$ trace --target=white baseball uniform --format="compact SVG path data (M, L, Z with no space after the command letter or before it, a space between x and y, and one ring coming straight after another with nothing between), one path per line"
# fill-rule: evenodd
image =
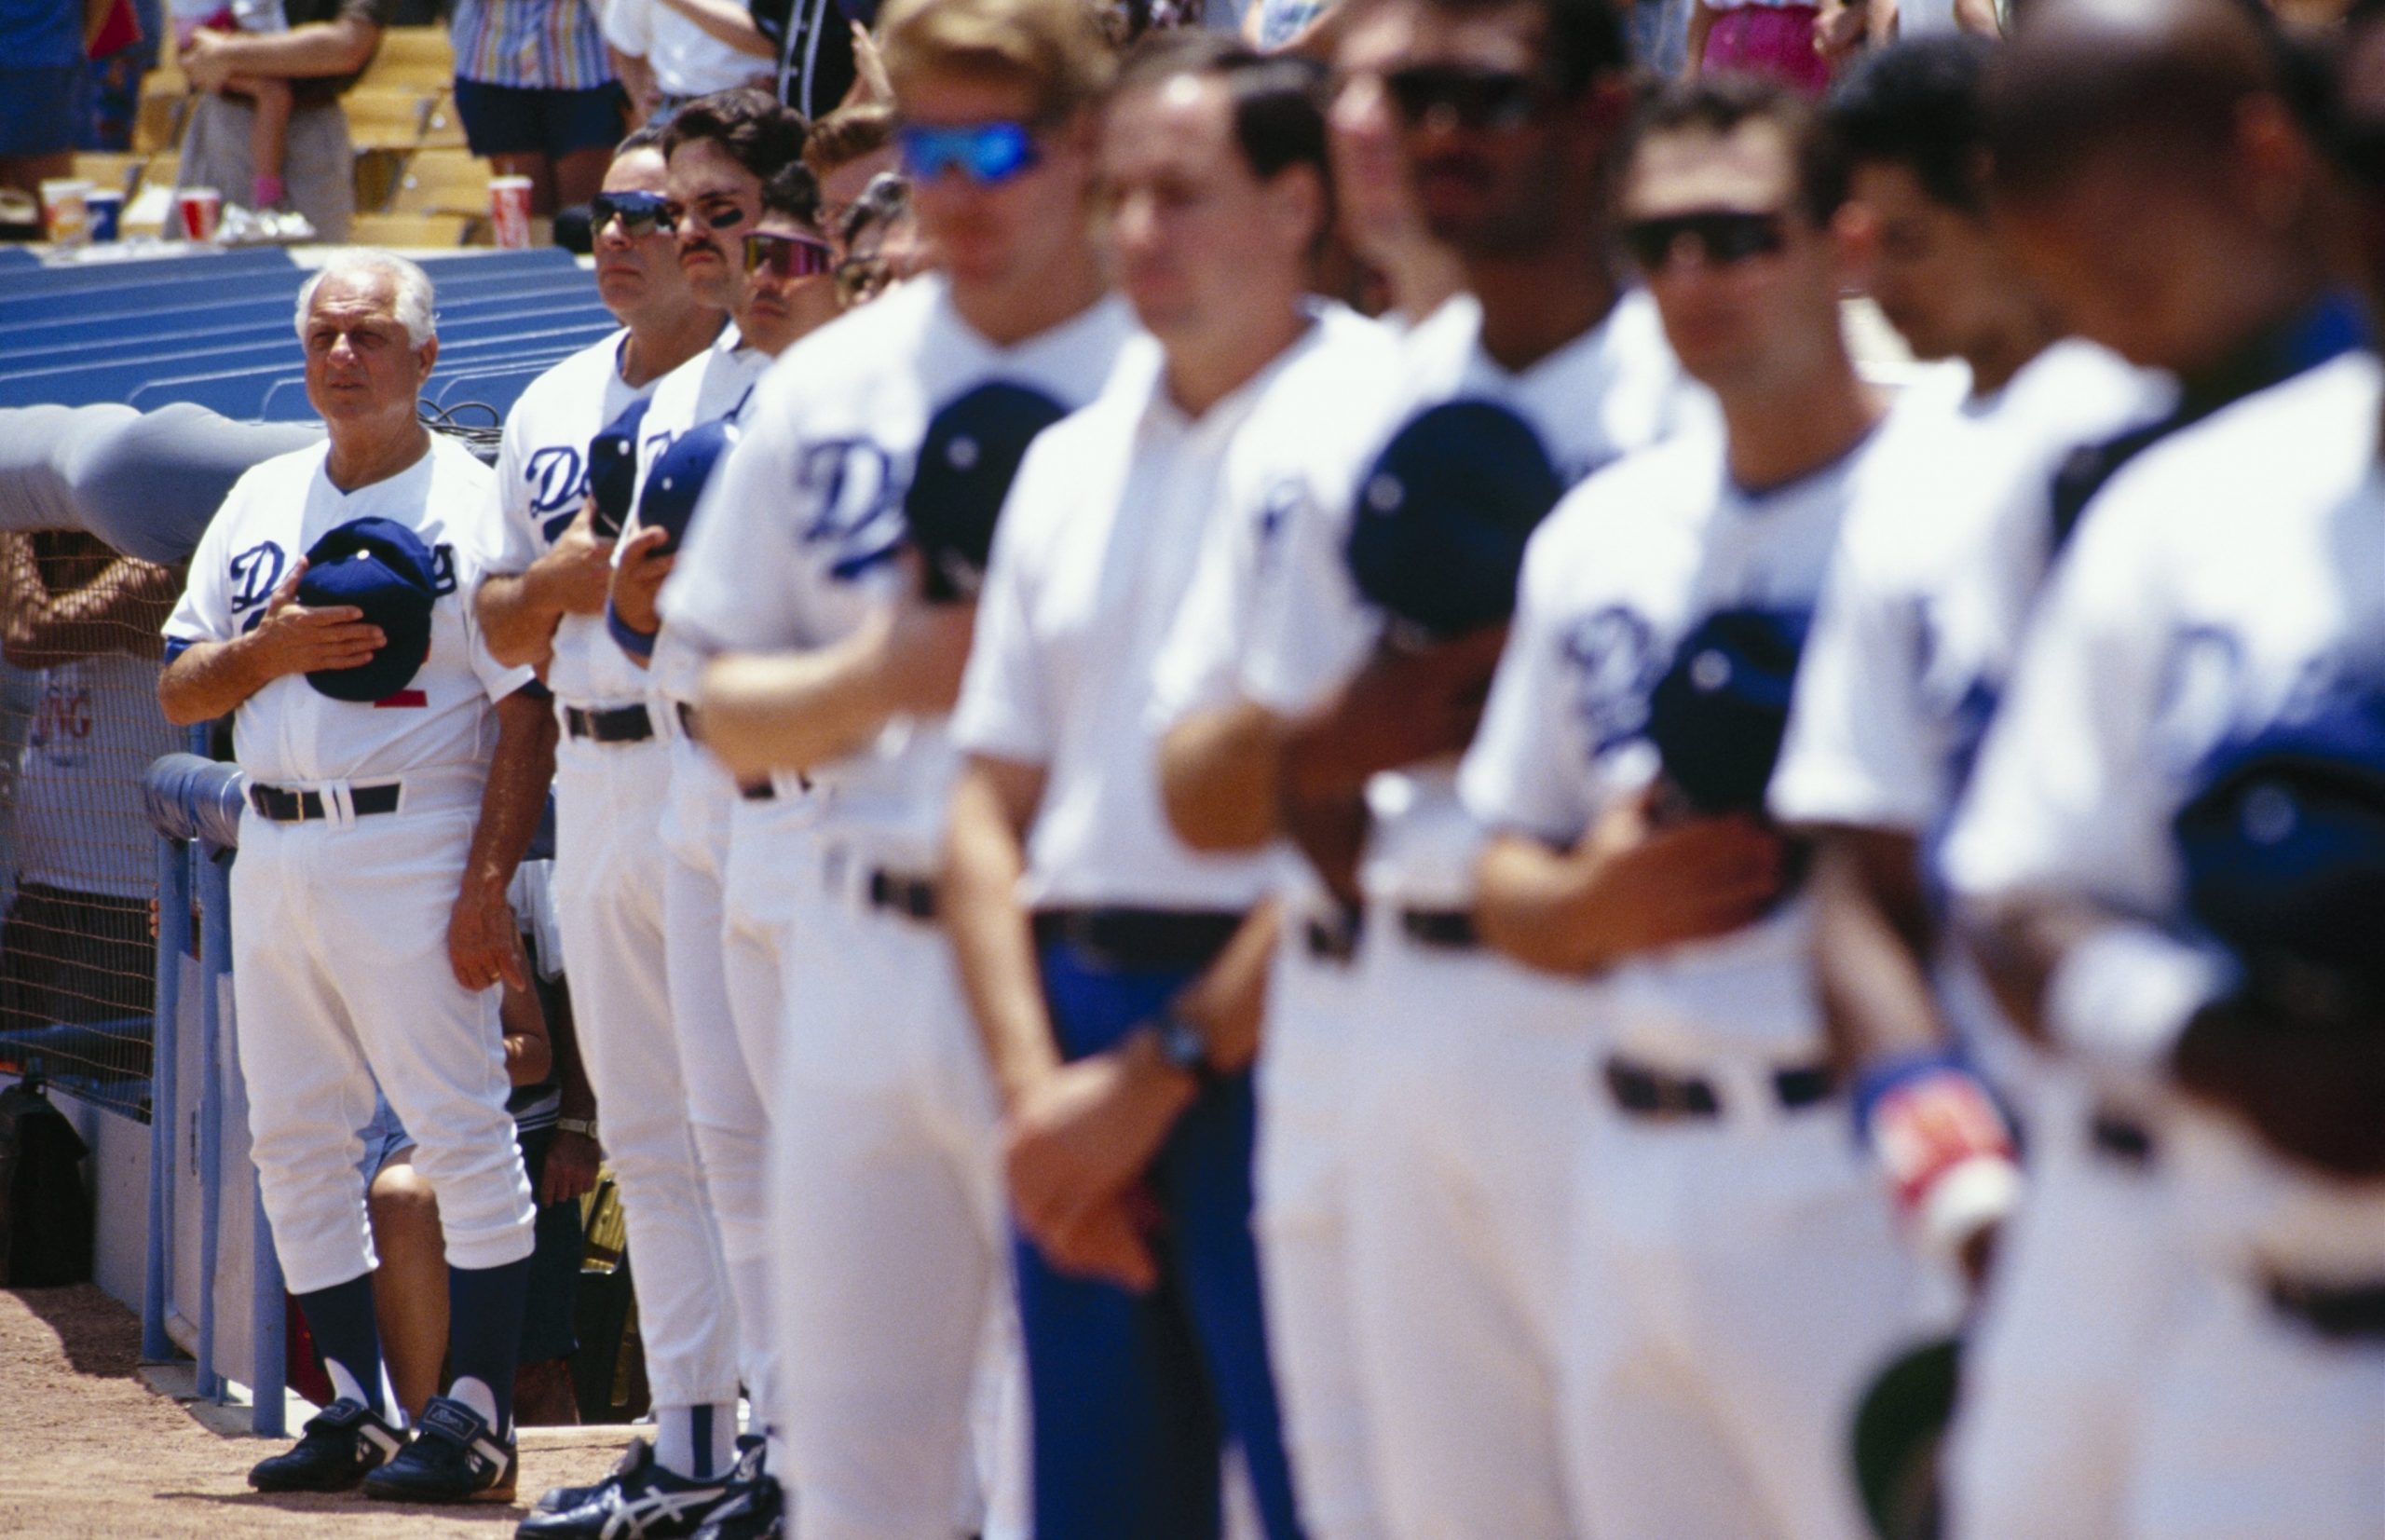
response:
M1452 765L1377 777L1369 793L1375 824L1359 878L1366 900L1358 984L1377 1016L1345 1095L1348 1141L1362 1153L1350 1206L1358 1376L1382 1518L1396 1536L1470 1533L1491 1514L1517 1540L1571 1536L1577 1529L1559 1408L1565 1224L1572 1176L1549 1152L1571 1148L1583 1112L1574 1087L1589 994L1538 976L1477 946L1444 946L1411 934L1411 923L1470 910L1478 835L1454 796ZM1382 634L1382 620L1358 594L1342 552L1360 481L1374 454L1413 410L1455 398L1489 399L1516 412L1536 430L1560 475L1570 484L1711 408L1678 371L1650 298L1629 292L1602 322L1519 375L1504 370L1479 347L1480 309L1461 298L1423 322L1408 339L1396 400L1343 441L1357 449L1329 476L1320 517L1286 519L1262 576L1239 687L1246 698L1285 717L1308 713L1360 668Z
M1928 457L1908 457L1909 478L1879 478L1848 520L1799 671L1794 709L1769 801L1783 824L1897 829L1927 842L1942 836L2003 686L2051 555L2053 476L2068 453L2153 419L2168 403L2170 388L2089 343L2065 340L2030 361L1999 392L1966 399L1927 440ZM2082 1540L2115 1534L2151 1332L2167 1324L2175 1253L2146 1165L2099 1149L2093 1130L2116 1117L2089 1079L2040 1055L2024 1055L1959 950L1950 947L1937 967L1948 1018L1984 1067L2021 1097L2032 1166L2027 1200L2000 1233L1994 1281L1966 1352L1963 1398L1947 1468L1950 1533L1974 1540L2009 1535Z
M1561 1073L1567 1096L1589 1111L1577 1126L1566 1397L1584 1531L1606 1540L1856 1540L1866 1533L1847 1451L1848 1424L1867 1379L1918 1332L1916 1272L1829 1085L1823 1029L1807 970L1807 903L1793 896L1738 934L1631 958L1612 968ZM1658 772L1646 729L1650 695L1685 634L1707 614L1731 607L1805 616L1816 603L1841 519L1867 472L1898 451L1894 415L1833 463L1765 492L1739 487L1727 472L1723 434L1704 429L1627 461L1569 495L1528 547L1514 630L1460 784L1467 807L1485 826L1568 847ZM1626 1111L1627 1079L1670 1084L1670 1117Z
M375 1266L358 1162L379 1087L416 1139L416 1166L436 1191L449 1265L482 1270L525 1259L533 1248L533 1201L512 1132L496 988L469 992L455 979L445 945L497 732L494 703L531 682L531 670L500 668L485 651L470 601L484 566L488 470L454 441L434 436L425 456L398 473L345 494L326 475L327 444L274 457L242 475L199 541L185 591L164 628L170 645L233 640L259 620L276 587L322 535L359 517L382 517L412 528L433 552L442 579L427 660L405 690L372 706L334 701L297 675L275 679L240 704L235 715L235 756L255 784L316 794L324 816L285 825L247 811L231 879L237 1043L248 1092L253 1155L288 1287L302 1294L349 1281ZM394 783L401 788L394 811L358 814L351 793Z
M557 852L553 884L579 1043L598 1106L606 1151L622 1193L649 1379L658 1409L713 1408L710 1457L723 1461L733 1437L740 1364L721 1242L702 1187L668 988L662 894L665 861L658 825L670 786L670 741L678 727L666 702L607 632L603 615L565 615L556 628L547 678L564 724L555 779ZM525 571L568 526L583 502L588 443L642 392L620 380L617 339L579 351L531 384L509 416L499 452L497 525L504 531L498 571ZM734 349L733 331L681 368L700 373ZM639 446L642 459L669 441L649 409Z
M782 1415L806 1532L813 1537L900 1540L976 1521L970 1492L972 1401L988 1318L1008 1314L994 1095L946 941L933 919L913 918L899 902L931 885L940 863L944 810L958 760L942 720L895 721L870 749L816 771L825 793L804 879L814 889L790 938L788 1014L772 1152L779 1353L803 1373L784 1376ZM979 383L1010 380L1080 405L1098 388L1133 323L1115 298L1013 347L997 347L974 332L952 307L943 279L929 275L798 341L765 377L746 416L752 427L711 487L662 601L665 620L701 652L807 649L836 643L890 598L912 463L934 410Z
M1259 1109L1254 1210L1272 1357L1302 1525L1317 1540L1378 1540L1382 1534L1357 1380L1348 1230L1350 1191L1360 1156L1342 1134L1353 1038L1369 1024L1339 911L1304 861L1287 859L1277 865L1283 934L1271 969L1264 1033L1253 1080ZM1310 399L1260 415L1242 430L1213 530L1154 670L1150 717L1157 736L1190 715L1238 701L1240 659L1249 637L1262 572L1288 521L1320 518L1321 440L1381 416L1354 411L1355 404L1381 398L1398 376L1402 335L1383 325L1330 337L1312 366L1316 386Z
M2374 357L2350 353L2242 400L2142 455L2106 487L2047 588L1944 854L1946 876L1969 898L2041 893L2086 897L2128 919L2066 958L2047 994L2056 1044L2100 1073L2158 1081L2182 1023L2225 979L2207 956L2163 927L2181 920L2181 875L2170 828L2209 752L2230 738L2297 717L2337 688L2385 688L2385 490L2374 467L2380 375ZM2115 1534L2172 1540L2385 1535L2385 1343L2373 1334L2331 1339L2271 1297L2376 1287L2385 1276L2385 1187L2327 1181L2271 1153L2243 1124L2174 1097L2162 1103L2153 1144L2171 1192L2163 1215L2194 1255L2151 1365L2138 1367L2135 1459Z

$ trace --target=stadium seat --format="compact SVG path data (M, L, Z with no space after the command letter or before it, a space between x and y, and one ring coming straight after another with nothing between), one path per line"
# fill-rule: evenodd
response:
M117 390L90 400L122 400L144 411L176 401L194 402L232 418L255 418L263 410L266 395L275 385L300 372L295 337L282 355L245 363L241 368L164 376L153 368L128 387L116 376ZM554 348L557 359L608 334L612 324L608 317L603 325L585 324L458 346L455 350L459 369L476 359L536 346ZM11 382L0 381L0 404L23 404L9 398Z
M355 244L397 249L457 247L464 244L467 232L473 222L471 216L457 213L375 213L356 215L352 225L350 240Z
M132 327L75 342L25 349L0 335L0 379L21 373L209 348L234 348L278 341L294 335L293 304L278 302L241 311L223 323L184 326L175 318L161 318L156 327ZM566 290L538 290L442 300L438 307L442 334L450 341L466 340L486 328L597 320L606 313L584 286Z
M28 248L19 245L0 245L0 273L16 272L37 267L41 265L38 256Z
M180 305L162 311L147 309L71 317L62 320L11 326L0 331L0 372L27 367L25 356L133 338L211 333L259 326L288 327L301 275L293 275L286 289L204 305ZM484 275L448 277L428 260L433 269L440 309L485 301L518 304L593 297L593 286L584 275L572 271L524 274L497 269ZM6 275L0 273L0 292L5 292Z
M141 153L108 153L76 152L74 157L74 175L90 181L97 189L120 191L129 199L137 192L146 170L148 157Z
M119 311L162 307L157 290L179 284L276 274L288 278L296 271L286 249L267 246L186 255L46 266L34 272L12 271L0 283L0 321L58 319L45 313L52 300L102 298Z
M470 156L467 151L449 149L418 150L408 162L382 212L444 212L485 215L490 206L488 182L497 173L490 162Z

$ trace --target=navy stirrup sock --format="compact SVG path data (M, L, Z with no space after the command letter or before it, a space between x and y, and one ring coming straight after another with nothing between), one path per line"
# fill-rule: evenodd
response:
M499 1438L511 1438L514 1383L531 1262L526 1259L485 1270L449 1266L451 1383L447 1394L481 1413Z
M335 1397L357 1400L388 1424L397 1422L385 1392L385 1379L373 1296L370 1273L337 1285L295 1296L334 1388Z

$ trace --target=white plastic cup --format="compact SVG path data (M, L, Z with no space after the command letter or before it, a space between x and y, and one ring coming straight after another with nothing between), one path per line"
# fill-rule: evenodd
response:
M531 202L532 180L525 176L509 175L492 178L489 184L491 215L496 245L500 249L518 250L527 249L531 243Z

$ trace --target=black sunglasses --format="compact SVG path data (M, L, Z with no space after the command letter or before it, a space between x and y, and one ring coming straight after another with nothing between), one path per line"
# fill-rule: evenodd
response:
M1453 127L1472 131L1505 131L1522 126L1544 105L1551 92L1541 78L1526 74L1455 64L1417 64L1392 71L1384 76L1385 88L1404 126L1411 129L1426 126Z
M1694 246L1703 262L1712 266L1729 266L1756 257L1779 253L1786 245L1785 225L1780 213L1725 210L1710 210L1627 222L1619 233L1626 251L1643 273L1660 273L1681 252L1684 241Z
M631 239L641 238L659 230L667 232L675 228L671 206L662 195L646 192L627 191L595 195L590 201L591 230L597 233L617 217L620 221L623 234Z
M825 242L810 237L781 234L749 233L743 238L744 267L750 275L767 269L775 279L789 279L814 276L829 272L834 263L833 250Z

